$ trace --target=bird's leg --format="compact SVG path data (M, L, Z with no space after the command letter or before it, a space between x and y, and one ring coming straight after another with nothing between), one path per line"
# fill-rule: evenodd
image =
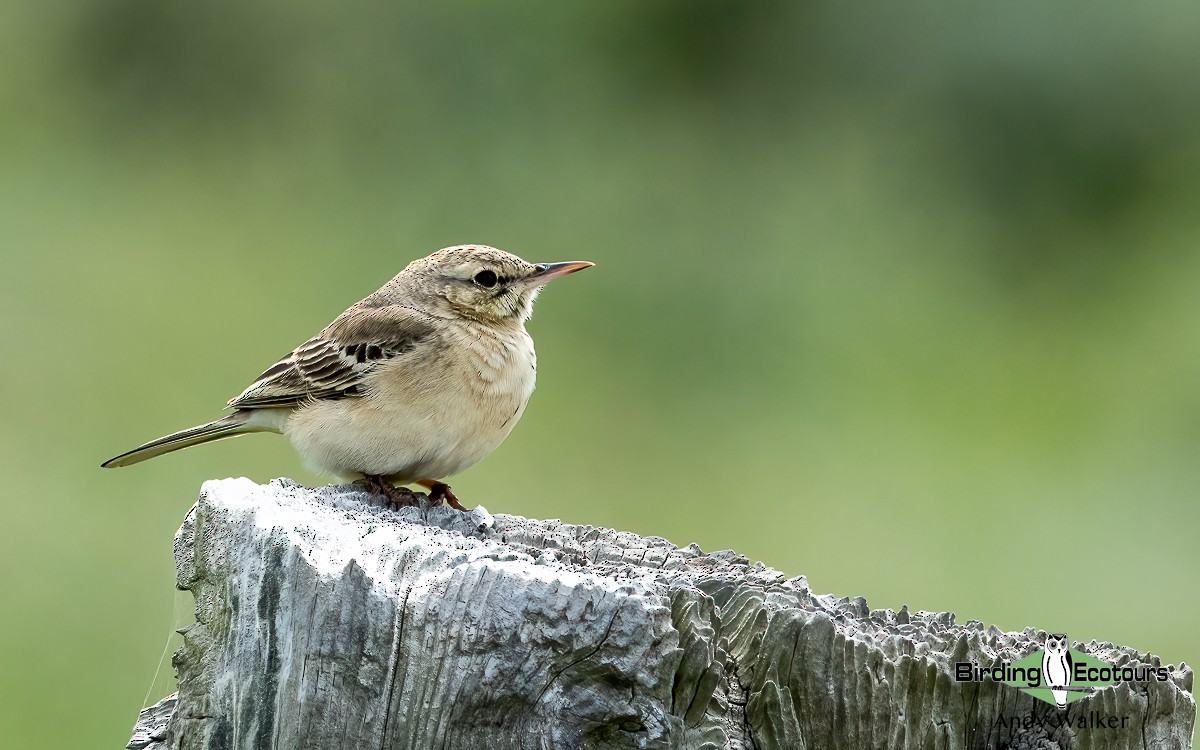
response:
M451 507L460 511L466 512L468 509L463 506L455 495L451 490L450 486L440 481L426 479L428 480L418 480L417 484L429 490L429 499L435 504L439 503L443 500Z
M418 505L418 500L411 491L398 487L380 476L372 475L366 475L354 484L359 484L370 493L383 496L390 507L397 509L401 507Z

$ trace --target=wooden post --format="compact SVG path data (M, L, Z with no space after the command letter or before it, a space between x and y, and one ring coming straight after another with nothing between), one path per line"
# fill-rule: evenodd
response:
M1062 709L1000 683L955 681L954 663L1014 661L1042 647L1044 631L1009 633L942 613L869 610L865 601L813 594L802 577L792 579L729 551L712 553L609 529L437 508L387 509L351 486L308 489L282 479L263 487L244 479L209 482L175 538L178 585L195 596L196 619L175 659L179 694L143 712L129 748L447 749L654 748L741 749L912 748L1190 748L1195 714L1190 667L1172 667L1167 681L1123 683L1101 689ZM1124 666L1161 666L1158 658L1110 643L1073 645L1101 661ZM1123 727L1095 726L1111 717L1126 717ZM848 549L846 553L878 555L883 565L887 552Z

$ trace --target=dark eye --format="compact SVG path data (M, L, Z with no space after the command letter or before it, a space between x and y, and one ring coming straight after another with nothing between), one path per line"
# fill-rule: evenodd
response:
M495 286L498 280L497 276L493 271L485 270L478 273L474 276L474 282L479 285L486 288L490 288Z

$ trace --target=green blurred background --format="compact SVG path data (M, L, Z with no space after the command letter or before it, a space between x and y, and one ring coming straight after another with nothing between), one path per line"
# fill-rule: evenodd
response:
M498 511L613 527L741 552L839 595L865 595L873 607L945 609L1011 630L1033 625L1152 650L1173 662L1195 660L1200 480L1200 54L1196 3L963 4L737 3L708 0L428 4L127 0L83 4L8 2L0 10L0 384L4 522L0 526L0 746L123 747L172 620L171 537L205 478L243 475L314 482L282 439L258 435L187 451L127 470L100 471L98 462L149 438L211 418L261 370L415 258L450 243L487 242L537 261L589 259L598 267L548 289L530 326L540 349L540 386L521 425L498 453L453 482L459 495Z

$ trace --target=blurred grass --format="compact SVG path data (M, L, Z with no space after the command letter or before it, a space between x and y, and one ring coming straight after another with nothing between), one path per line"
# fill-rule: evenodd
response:
M417 256L448 244L485 241L535 260L592 259L599 267L548 289L530 326L539 344L540 387L522 423L500 452L454 481L460 494L493 510L609 526L745 553L839 595L866 595L872 606L947 609L1013 630L1030 624L1155 651L1170 661L1194 661L1200 433L1200 261L1197 7L1185 3L887 7L717 2L362 5L333 12L314 3L189 4L120 0L78 7L16 2L0 10L0 318L4 524L0 526L0 707L2 745L123 744L172 620L170 538L203 479L231 475L311 481L283 440L262 435L216 444L117 472L100 472L98 462L145 439L210 418L260 370Z

